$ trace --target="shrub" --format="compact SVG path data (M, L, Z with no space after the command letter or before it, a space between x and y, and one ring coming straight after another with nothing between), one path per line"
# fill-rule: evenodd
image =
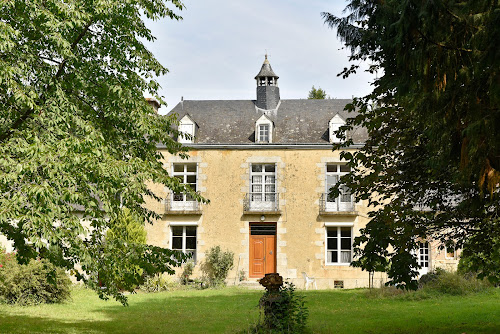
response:
M169 278L164 275L160 274L155 274L157 275L146 277L143 284L139 286L140 290L145 292L152 293L160 292L165 291L171 290L171 288L176 285Z
M24 265L19 264L16 259L14 254L10 254L4 252L0 256L0 297L4 303L23 305L32 305L46 303L57 303L69 299L71 282L65 272L61 269L56 267L47 260L31 260L28 264Z
M206 253L206 259L202 269L208 277L209 284L212 286L216 286L225 285L225 281L227 277L229 272L232 268L234 263L234 253L230 251L222 251L220 246L216 246L209 249Z
M181 283L185 285L186 285L189 283L190 279L190 277L193 273L193 272L195 265L193 261L188 261L184 266L183 273L182 271L181 278Z
M422 282L424 275L419 282L422 290L426 290L429 292L435 292L440 294L457 295L463 295L483 291L492 286L486 280L480 280L473 276L465 276L456 272L450 272L443 270L437 270Z
M420 300L438 297L442 295L465 295L471 293L475 293L484 291L492 286L487 280L482 280L478 279L473 275L468 274L464 275L456 272L450 272L437 268L436 270L424 275L419 279L417 291L407 291L391 286L386 286L379 289L371 289L366 292L366 297L371 298L394 298L408 300Z
M274 292L265 291L259 302L259 306L261 310L260 323L250 331L256 333L300 333L304 332L308 316L308 311L304 301L304 297L296 294L296 289L294 283L286 282L280 288L278 292Z

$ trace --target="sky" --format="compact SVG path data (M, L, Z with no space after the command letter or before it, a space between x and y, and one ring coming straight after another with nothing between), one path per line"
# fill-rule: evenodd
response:
M153 43L145 43L160 62L169 69L169 74L158 79L161 85L160 94L169 106L160 108L160 113L169 112L183 98L187 100L205 100L256 99L256 83L254 78L261 68L267 50L272 68L279 77L281 99L293 99L306 98L312 86L321 87L332 98L348 98L369 94L373 75L363 72L344 80L336 75L348 66L349 51L344 49L334 30L325 25L321 16L321 11L341 15L346 3L340 0L231 0L184 0L185 9L179 12L184 20L176 21L168 19L146 22L157 39Z

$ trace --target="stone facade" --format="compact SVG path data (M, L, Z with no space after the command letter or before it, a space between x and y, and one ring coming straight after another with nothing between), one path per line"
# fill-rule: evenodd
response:
M164 167L178 177L191 178L190 184L204 197L210 200L209 204L199 206L195 203L182 203L186 196L172 194L162 185L151 185L152 189L167 203L147 202L148 206L163 214L162 219L147 227L149 242L158 246L181 250L195 254L197 264L203 262L205 251L218 245L235 253L235 265L229 275L228 284L238 283L241 270L253 281L263 277L265 273L276 272L301 287L305 280L305 275L315 278L318 288L350 288L369 286L369 274L349 265L353 257L352 242L369 220L367 202L355 202L348 192L335 199L328 197L328 190L348 168L340 158L340 151L332 151L332 120L339 119L337 123L353 116L342 109L351 100L279 100L278 76L271 69L267 56L257 77L257 100L237 100L183 101L170 112L177 114L179 119L187 115L197 126L196 139L189 145L192 149L187 160L169 154L164 146L157 146L165 158ZM458 260L458 254L439 249L439 244L422 242L416 255L424 266L420 271L421 275L436 266L455 270ZM362 146L367 137L366 129L357 128L346 135L355 143L348 149L353 151ZM257 140L260 125L259 120L264 114L271 127L263 129L266 139L262 143ZM374 287L384 284L388 278L382 273L374 273ZM177 171L186 171L189 165L190 176ZM194 275L201 274L197 265Z
M276 270L285 278L301 286L303 282L302 271L311 277L315 277L319 288L333 288L336 281L342 281L345 288L363 287L368 285L368 273L344 264L326 264L326 229L337 224L352 226L352 238L359 234L359 230L368 222L366 202L354 203L354 211L320 213L320 196L325 193L326 166L330 163L340 163L339 152L332 152L328 149L270 149L262 150L257 148L248 150L228 149L206 149L192 151L190 159L181 161L178 157L162 152L166 157L164 164L169 171L174 163L196 163L198 167L198 188L201 195L210 200L210 203L202 206L201 213L192 214L188 212L165 212L162 219L147 227L149 242L159 246L172 248L171 225L176 226L189 224L197 227L196 259L199 264L203 260L204 254L210 247L218 245L235 253L235 267L230 273L228 282L234 284L240 271L245 271L247 278L249 273L249 243L251 223L276 223ZM250 166L255 163L276 164L276 186L279 198L279 209L276 213L260 211L249 213L244 211L244 199L250 190ZM161 185L153 185L155 192L166 197L169 191ZM378 273L374 280L379 284L385 282L385 275Z

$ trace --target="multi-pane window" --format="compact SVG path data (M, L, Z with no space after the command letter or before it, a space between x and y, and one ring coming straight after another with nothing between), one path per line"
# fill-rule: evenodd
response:
M175 250L181 251L186 254L192 254L192 260L196 262L196 247L197 241L196 230L196 226L171 226L172 238L172 249Z
M269 128L270 128L269 124L260 124L259 127L259 142L269 142Z
M326 169L326 209L333 211L347 211L353 209L353 203L351 193L348 187L342 185L340 189L341 195L337 198L333 197L329 195L330 189L337 184L341 176L346 174L350 172L350 166L343 164L327 164Z
M251 164L251 189L250 198L252 202L275 202L276 198L276 169L275 164Z
M417 261L419 266L422 268L428 268L429 266L429 246L428 242L419 242L419 248L418 257Z
M177 163L173 165L173 176L179 179L180 183L184 184L189 185L192 190L196 192L197 190L197 163ZM182 193L173 193L173 202L180 202L195 201L191 195Z
M337 227L327 227L326 253L326 264L349 264L352 259L352 227L335 226Z

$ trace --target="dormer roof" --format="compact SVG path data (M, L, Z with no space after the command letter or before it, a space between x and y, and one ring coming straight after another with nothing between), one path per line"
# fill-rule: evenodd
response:
M189 122L193 123L195 126L199 126L198 125L191 115L188 113L186 113L180 120L179 122L181 123L185 123L186 121Z
M267 121L268 122L272 124L274 124L271 118L265 114L261 114L263 115L255 122L258 123L263 123Z

